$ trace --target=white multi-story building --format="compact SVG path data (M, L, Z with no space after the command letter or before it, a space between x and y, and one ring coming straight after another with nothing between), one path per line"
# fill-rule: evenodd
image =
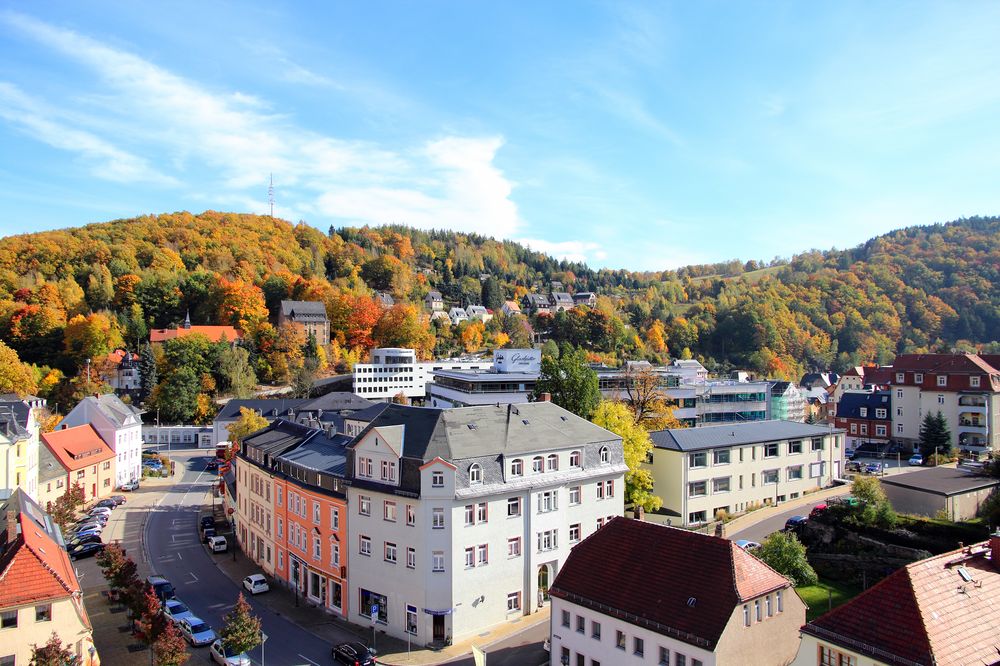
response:
M410 636L417 644L446 643L481 632L488 627L535 612L547 602L547 591L573 546L623 511L625 467L621 438L547 401L520 405L481 406L447 410L387 405L349 446L347 467L350 574L350 620L364 623L375 608L377 626L400 639Z
M141 479L142 427L141 410L125 403L114 394L103 394L85 398L65 416L60 425L66 427L72 427L90 424L106 444L115 452L116 488L127 482Z
M434 372L433 381L427 384L427 397L431 407L448 408L487 404L516 404L529 402L534 392L540 373L541 351L536 349L501 349L495 351L492 367L487 370L442 370Z
M371 351L371 362L355 364L353 375L353 390L355 394L373 401L388 401L402 393L405 397L423 399L426 395L426 385L432 378L434 372L442 370L485 370L491 368L491 360L476 358L457 358L422 362L417 360L415 350L406 348L377 348Z
M764 421L760 422L662 430L650 433L654 447L645 465L652 473L655 493L663 499L663 512L649 517L655 520L673 519L684 525L697 525L712 521L720 512L735 515L760 506L776 504L799 497L806 492L827 486L840 475L844 454L844 430L789 421Z

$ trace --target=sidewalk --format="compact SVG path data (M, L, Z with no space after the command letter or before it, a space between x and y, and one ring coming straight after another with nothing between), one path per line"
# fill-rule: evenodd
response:
M471 655L471 645L483 647L548 621L550 610L546 607L536 614L500 624L486 631L439 650L433 650L414 644L408 647L406 641L377 632L376 643L379 664L390 666L431 666ZM372 642L372 626L357 625L317 608L300 594L296 604L296 594L291 590L271 580L271 590L265 594L255 597L254 601L308 631L333 646L343 642L358 640L368 645ZM233 555L212 558L221 572L240 586L244 577L261 571L238 547L234 538L229 538L229 546L238 553L234 562ZM204 514L211 505L211 490L206 496Z

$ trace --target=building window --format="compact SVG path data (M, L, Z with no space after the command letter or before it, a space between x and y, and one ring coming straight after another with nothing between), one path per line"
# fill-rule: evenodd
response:
M574 486L569 488L569 501L570 505L579 505L581 502L581 486Z
M819 648L819 662L820 666L858 666L858 662L857 657L843 653L839 651L826 646L821 645Z
M319 502L313 502L313 522L318 525L321 521L321 508Z
M443 472L436 471L432 473L432 487L437 488L444 488L444 476Z
M764 445L764 458L769 458L778 456L778 443L768 443Z
M776 592L777 610L779 613L783 612L783 599L782 592L783 591L779 590Z
M406 624L405 631L409 634L416 635L418 631L418 627L417 620L418 616L416 607L411 605L407 605L406 610Z
M331 566L336 567L340 567L340 545L337 543L331 543ZM279 550L279 559L281 554Z
M715 493L730 492L730 483L731 477L722 477L713 479L712 484L712 492Z
M788 454L800 454L802 451L802 440L797 440L795 441L790 441L788 444Z
M723 465L730 464L731 457L731 453L730 449L719 449L713 451L713 465Z
M558 530L549 530L537 533L538 551L542 552L554 550L558 547L558 541L557 536Z
M475 547L468 547L464 549L465 561L465 568L473 568L475 565Z
M384 520L392 522L396 522L397 518L397 507L395 502L391 501L384 501L384 507L383 516Z
M822 438L813 438L811 441L811 451L819 451L824 450L824 442Z
M754 601L754 611L755 621L759 623L762 619L760 601L759 599Z
M320 537L314 535L313 544L313 558L317 560L321 560L321 544Z
M478 464L474 464L470 466L469 471L470 484L482 484L482 467Z
M899 383L903 383L905 380L905 374L903 373L896 373L896 382Z
M488 522L488 505L485 501L477 504L476 511L476 519L477 523L484 523Z
M603 482L598 482L596 485L596 495L597 499L604 499L604 487Z
M51 604L45 604L41 605L35 606L35 622L49 622L52 618L52 608Z
M902 399L903 397L903 390L901 389L897 389L896 394L896 398Z
M877 408L875 411L876 419L883 419L887 418L887 410L884 408Z
M866 423L862 423L861 425L860 423L860 434L865 435L868 433L868 428Z
M432 570L435 572L445 572L445 559L443 551L433 551L432 556Z
M511 476L523 476L523 461L520 459L514 459L511 464Z
M331 507L331 530L338 531L340 526L339 524L340 520L339 518L340 514L339 509L335 507Z
M743 606L743 618L745 626L750 626L751 622L751 619L749 607L746 603Z
M606 480L605 483L605 496L609 498L614 497L614 480Z
M411 547L407 547L406 558L406 564L407 568L414 569L416 565L416 559L415 548Z
M384 547L384 560L392 563L396 563L397 559L397 548L395 543L385 542Z
M765 599L766 614L768 618L773 616L772 600L769 594Z
M703 511L690 512L688 522L692 524L701 523L706 522L706 511L702 510Z
M538 513L544 513L553 511L558 509L557 490L552 490L539 493L538 498Z
M415 525L415 509L412 505L406 504L406 523L409 527Z
M690 482L688 485L689 489L689 497L696 497L705 496L707 493L707 482L703 480L703 481Z
M533 472L537 473L541 473L543 470L544 459L540 456L538 456L533 458L532 463L532 468Z
M572 468L577 468L581 467L581 451L574 451L570 453L569 460L569 466Z
M883 437L887 436L887 429L885 425L876 425L876 436Z
M488 564L488 544L481 544L477 546L476 552L477 554L476 562L476 566L483 566Z
M936 386L943 387L947 386L947 375L937 375L936 380Z
M797 466L789 467L788 466L786 474L788 480L801 480L803 476L803 471L801 465Z
M601 462L605 464L610 463L610 453L608 447L602 447L599 452Z
M371 540L368 536L360 535L359 539L360 539L359 551L361 555L370 556L371 554Z
M558 456L555 454L550 454L546 460L546 471L558 471Z
M520 611L521 607L521 592L520 591L516 592L512 592L507 595L507 612L513 612Z
M569 539L570 543L576 543L580 541L581 537L581 526L578 522L577 524L570 525L569 530Z
M508 539L507 543L508 547L508 557L510 558L519 557L521 554L521 537L513 537Z
M616 642L615 644L618 649L625 650L626 646L626 638L624 633L620 630L616 630Z
M698 468L706 466L706 454L703 452L696 453L689 453L689 468Z
M970 387L976 388L980 387L980 377L978 376L970 376Z
M359 515L370 516L371 506L371 501L370 497L363 496L359 496Z
M861 418L867 418L867 408L862 406L859 410L859 414Z
M521 515L521 497L515 497L513 498L508 498L507 507L507 513L508 517L517 517Z
M601 638L601 624L595 621L591 621L591 637L594 639L599 641Z
M939 394L938 394L937 398L938 404L942 405L945 404L945 400L943 395Z
M586 621L583 616L577 615L576 618L576 632L581 634L585 634L585 625Z
M633 651L635 656L643 657L644 652L644 640L638 637L633 637Z
M443 529L445 526L445 516L443 508L434 508L432 511L432 529Z
M571 615L567 610L562 610L561 615L561 622L563 627L570 628L570 621Z
M658 666L670 666L670 650L660 645L659 650L659 657Z
M381 463L381 477L383 481L391 482L395 482L396 476L396 466L395 462L384 460Z
M13 628L17 628L18 624L18 613L17 609L12 611L5 611L0 614L0 629Z
M899 423L901 424L897 424L897 434L901 434L905 431L904 430L903 424Z

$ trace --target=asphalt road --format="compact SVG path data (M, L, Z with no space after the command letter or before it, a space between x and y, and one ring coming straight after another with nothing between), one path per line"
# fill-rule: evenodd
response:
M797 515L808 516L815 506L826 501L819 500L808 504L798 506L768 518L737 532L726 535L732 540L745 539L751 541L761 542L770 534L783 528L788 518ZM847 495L850 491L850 486L844 486L842 495Z

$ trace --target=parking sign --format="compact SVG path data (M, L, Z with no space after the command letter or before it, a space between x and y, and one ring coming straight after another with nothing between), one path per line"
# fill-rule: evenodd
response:
M371 608L371 618L372 622L377 621L379 609L379 607L377 604L373 604Z

